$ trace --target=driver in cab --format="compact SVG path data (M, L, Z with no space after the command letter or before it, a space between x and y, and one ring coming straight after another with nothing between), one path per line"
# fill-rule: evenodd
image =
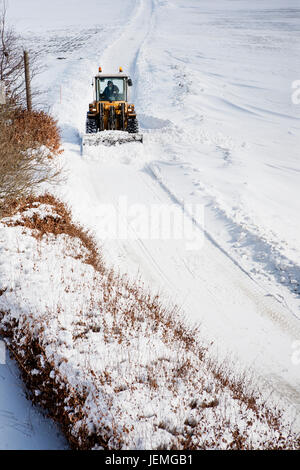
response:
M105 99L109 100L116 99L119 93L119 88L115 85L113 83L110 79L107 83L107 85L103 93L105 97Z

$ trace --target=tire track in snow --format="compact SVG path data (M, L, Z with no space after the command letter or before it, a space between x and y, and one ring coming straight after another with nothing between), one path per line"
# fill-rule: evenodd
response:
M105 49L101 56L102 69L105 71L111 71L118 70L119 65L134 78L136 77L136 70L140 51L151 29L154 8L152 0L137 0L135 9L133 14L126 26L124 27L120 37Z
M293 318L287 318L285 309L283 309L278 300L262 290L262 289L249 273L219 245L209 233L194 220L193 221L198 229L204 232L206 237L212 245L235 265L251 283L251 288L247 288L247 282L241 281L240 276L233 276L232 282L236 289L238 290L255 304L255 311L275 323L283 331L289 335L292 341L296 341L300 339L300 335L299 322ZM259 374L261 382L265 384L269 390L273 390L281 396L285 403L295 409L296 418L296 422L295 426L298 426L299 416L300 394L298 387L286 380L278 374L271 372L267 369L263 375L261 370ZM155 172L154 165L149 164L148 168L153 178L168 195L172 202L180 206L187 217L192 217L189 213L185 211L184 204L162 181L158 174ZM197 281L197 275L192 271L184 258L182 258L182 262L185 267L187 272ZM262 349L257 351L257 359L264 353L264 346ZM212 296L215 294L208 287ZM254 365L256 358L253 358ZM231 275L235 274L232 270ZM189 294L193 295L192 290Z
M257 305L257 311L266 315L279 325L284 330L289 333L294 340L300 340L300 323L297 317L288 318L284 312L279 310L281 307L280 302L265 290L264 294L261 292L262 288L246 269L222 247L210 233L195 220L193 216L186 211L184 204L178 197L166 184L162 179L155 163L149 163L148 168L149 172L152 176L169 196L174 203L180 206L185 215L191 219L193 223L199 230L203 232L205 236L215 248L216 248L234 264L253 284L253 291L247 290L240 285L240 289L244 290L248 297L252 297ZM268 296L273 299L268 302L263 300L262 295ZM287 310L294 316L293 312L286 307Z

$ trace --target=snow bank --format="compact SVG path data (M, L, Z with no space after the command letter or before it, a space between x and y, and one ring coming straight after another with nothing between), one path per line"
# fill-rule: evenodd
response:
M53 418L59 422L73 447L81 449L134 449L285 448L298 448L300 443L280 411L265 403L259 392L251 391L246 378L234 379L224 365L218 367L211 358L198 330L191 328L176 309L162 306L158 297L147 293L139 283L133 283L109 270L104 266L93 239L83 230L72 223L70 212L50 195L37 198L29 198L20 205L10 208L10 214L0 222L1 251L0 306L0 331L18 362L33 401L45 407Z

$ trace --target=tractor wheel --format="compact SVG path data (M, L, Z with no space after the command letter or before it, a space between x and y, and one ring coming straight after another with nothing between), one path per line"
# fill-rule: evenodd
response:
M138 122L136 118L132 118L134 119L128 119L127 130L128 133L138 133L139 129L139 127Z
M90 118L88 117L86 121L86 133L90 134L91 133L97 133L98 128L97 127L97 123L95 119L96 118Z
M115 117L115 108L114 106L110 106L109 113L109 117L108 122L110 131L111 130L115 130L116 126Z

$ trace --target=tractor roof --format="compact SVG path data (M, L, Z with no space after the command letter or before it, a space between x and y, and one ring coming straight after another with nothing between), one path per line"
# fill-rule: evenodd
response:
M129 78L129 76L127 74L123 73L119 73L107 74L100 73L95 76L97 78Z

